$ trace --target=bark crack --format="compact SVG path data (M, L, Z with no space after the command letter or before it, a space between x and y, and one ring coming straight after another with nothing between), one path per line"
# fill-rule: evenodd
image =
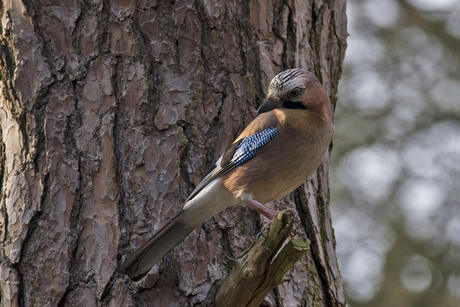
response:
M22 0L23 3L29 16L31 18L34 30L40 44L38 44L42 54L44 55L44 60L48 67L50 68L52 76L52 81L48 84L44 84L40 90L44 90L43 88L49 87L54 81L56 74L56 68L55 61L51 59L54 59L53 53L47 44L50 40L46 36L40 25L39 16L43 16L47 15L41 12L40 11L40 6L36 1L26 0Z
M1 200L0 215L1 213L0 219L2 222L2 227L0 230L0 244L3 245L3 242L6 240L7 234L8 216L6 208L6 205L4 201L3 190L3 185L5 165L5 144L3 141L3 131L2 126L0 121L0 202Z
M116 168L114 181L118 190L119 196L120 194L118 205L117 203L119 221L119 225L121 232L118 247L117 262L119 263L124 253L122 252L129 244L131 233L129 225L129 221L131 217L131 214L125 205L125 194L123 186L123 165L124 145L122 133L123 129L123 113L121 104L123 99L120 92L121 80L119 80L120 76L118 72L121 68L121 59L117 57L111 82L112 84L116 102L114 109L114 123L112 129L114 152L114 156Z
M44 211L42 209L46 200L49 196L49 192L50 188L49 183L50 177L48 173L43 180L43 192L40 203L39 207L35 213L33 214L27 227L27 232L25 237L21 245L21 250L18 262L12 265L13 269L17 272L19 281L18 287L19 305L22 307L26 306L25 303L25 287L23 269L23 260L29 247L29 243L31 239L38 227L40 220L43 215Z
M20 101L19 96L13 84L13 79L16 68L16 64L14 60L13 52L14 48L11 47L8 41L13 39L10 31L6 31L5 39L2 37L0 44L0 76L2 81L5 86L2 94L6 96L7 100L12 102L16 101ZM11 19L10 13L8 10L7 14L7 18Z
M331 300L327 276L326 269L323 264L320 257L320 249L315 230L315 222L308 208L309 208L307 198L303 196L302 187L295 190L294 193L295 202L297 205L297 209L301 218L304 223L304 227L306 231L307 237L310 240L311 244L310 254L315 265L316 269L319 274L320 278L323 303L324 306L333 306ZM321 192L322 190L320 180L318 180L318 187L315 193L315 197L317 205L317 209L319 213L320 231L322 238L324 238L323 228L324 226L324 203L321 196ZM326 250L325 252L325 258L326 256ZM321 171L318 170L317 173Z

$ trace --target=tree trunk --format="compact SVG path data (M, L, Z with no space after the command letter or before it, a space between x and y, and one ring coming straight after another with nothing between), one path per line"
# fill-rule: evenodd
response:
M235 258L252 243L261 226L259 215L244 207L227 209L194 231L139 282L132 282L116 271L122 261L178 212L186 197L205 175L222 152L256 115L255 109L264 99L270 78L286 68L300 67L310 69L324 85L334 105L346 46L345 0L273 1L199 1L38 1L1 1L0 134L0 252L1 306L213 306L215 295L231 269L229 258ZM344 296L337 262L329 208L329 152L318 170L301 188L274 204L278 209L297 208L312 248L288 273L286 281L268 294L262 306L344 306Z

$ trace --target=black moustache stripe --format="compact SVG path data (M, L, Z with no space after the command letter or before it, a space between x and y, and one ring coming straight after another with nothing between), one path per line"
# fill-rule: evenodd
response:
M290 109L301 109L305 110L307 109L301 102L293 101L286 101L281 105L285 108Z

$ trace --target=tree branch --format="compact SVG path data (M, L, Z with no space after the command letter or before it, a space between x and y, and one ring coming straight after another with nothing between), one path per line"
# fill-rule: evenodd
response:
M294 218L292 214L288 212L282 212L273 221L268 229L253 243L251 247L247 250L235 260L233 270L221 286L216 296L216 307L224 307L239 306L258 307L266 295L275 287L282 283L286 274L303 255L308 251L310 242L305 238L295 237L285 243L286 239L290 236L292 230Z

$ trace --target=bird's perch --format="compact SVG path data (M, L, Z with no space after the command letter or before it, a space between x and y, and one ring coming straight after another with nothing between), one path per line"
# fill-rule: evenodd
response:
M216 296L216 307L231 307L238 306L255 307L259 306L263 299L273 288L282 283L286 274L293 265L308 251L310 242L306 239L298 237L294 237L285 244L286 239L290 236L293 226L294 218L290 212L282 212L273 221L268 229L253 243L251 247L247 250L234 261L234 267L232 271L220 288Z

